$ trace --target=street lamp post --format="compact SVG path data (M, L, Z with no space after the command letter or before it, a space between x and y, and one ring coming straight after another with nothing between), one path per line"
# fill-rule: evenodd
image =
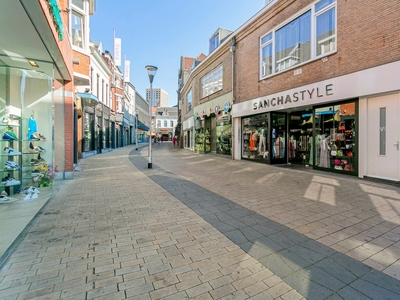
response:
M150 91L149 112L149 134L150 134L148 146L148 168L151 169L152 167L152 117L152 108L153 98L152 83L155 75L158 69L157 67L149 65L148 65L144 67L146 68L150 83Z
M136 150L138 150L138 136L137 132L138 126L137 127L138 123L138 115L139 111L137 110L135 110L135 135L136 146Z

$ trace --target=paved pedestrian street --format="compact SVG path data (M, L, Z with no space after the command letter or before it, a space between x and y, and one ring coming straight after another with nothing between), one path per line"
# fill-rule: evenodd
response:
M143 143L137 151L133 145L117 149L111 152L83 159L78 163L82 171L75 173L75 179L63 182L57 192L40 212L0 271L0 299L284 299L400 299L400 191L398 186L312 170L265 165L248 161L234 161L231 157L212 154L199 154L173 147L172 143L166 142L153 145L153 169L147 169L147 146Z

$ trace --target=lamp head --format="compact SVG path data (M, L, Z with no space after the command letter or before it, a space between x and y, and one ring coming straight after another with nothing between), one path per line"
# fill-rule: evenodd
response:
M156 66L148 65L146 66L145 67L147 71L147 73L149 77L150 83L154 82L153 81L153 79L158 69Z

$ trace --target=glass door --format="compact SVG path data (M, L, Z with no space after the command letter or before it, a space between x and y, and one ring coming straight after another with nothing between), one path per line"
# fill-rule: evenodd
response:
M286 132L287 122L287 113L271 113L271 145L272 149L271 154L271 164L278 164L287 163L287 136Z

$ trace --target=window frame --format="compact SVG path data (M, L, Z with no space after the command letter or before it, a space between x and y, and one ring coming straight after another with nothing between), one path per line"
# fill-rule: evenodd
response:
M71 41L72 46L75 48L81 49L81 50L85 49L85 15L77 10L74 9L71 14ZM76 45L75 42L75 33L80 31L81 35L80 36L81 42L80 40L80 45ZM74 19L75 17L79 19L80 21L80 29L74 28Z
M192 103L193 99L192 88L186 95L186 112L188 113L192 108Z
M201 78L200 79L200 99L211 95L223 89L223 65L221 64L215 68Z
M333 53L337 52L337 0L318 0L308 6L263 35L259 39L259 79L262 80L269 77L277 75L292 69L300 67L300 66L329 55ZM310 24L311 45L310 46L310 59L295 64L281 70L277 70L276 57L276 32L310 11L311 15ZM330 46L329 51L318 54L317 49L319 40L318 42L317 31L317 18L328 12L332 12L334 20L333 25L333 35L328 36L328 40L333 40L334 42L329 44ZM267 64L264 62L270 59L272 63L270 67L271 71L270 73L266 72ZM323 4L324 1L328 3L317 11L317 4ZM264 50L270 47L270 52L265 52ZM272 53L270 58L264 54L268 54ZM321 42L327 42L324 38ZM267 37L271 35L271 39Z

